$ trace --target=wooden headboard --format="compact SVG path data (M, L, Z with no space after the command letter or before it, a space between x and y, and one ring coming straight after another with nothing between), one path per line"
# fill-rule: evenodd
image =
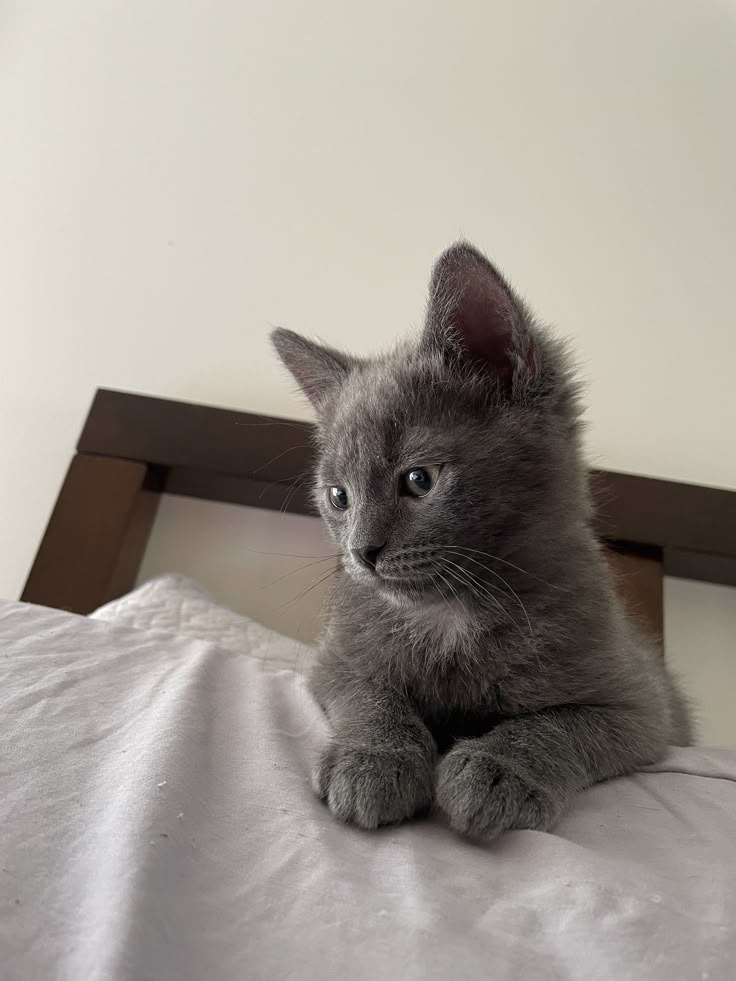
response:
M85 614L133 587L162 492L291 512L311 513L305 478L313 466L312 424L102 389L95 396L22 595L22 600ZM596 469L590 473L596 507L595 529L607 546L626 603L661 639L663 627L663 574L736 586L736 492Z

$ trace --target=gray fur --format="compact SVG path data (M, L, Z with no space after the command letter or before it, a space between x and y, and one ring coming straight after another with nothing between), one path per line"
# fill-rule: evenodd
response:
M274 345L317 409L319 462L313 496L344 556L335 578L311 689L328 715L333 737L315 770L315 789L338 818L368 828L409 818L437 803L457 831L490 837L510 828L550 829L580 789L659 760L668 744L689 742L688 714L658 654L623 611L593 531L587 469L580 452L580 392L563 344L535 319L493 266L471 246L459 242L440 258L433 273L425 328L420 337L382 356L359 361L280 329L273 333ZM431 494L421 498L399 495L399 475L418 465L443 465ZM384 543L374 573L359 564L351 549ZM347 488L351 507L336 511L327 498L331 484Z

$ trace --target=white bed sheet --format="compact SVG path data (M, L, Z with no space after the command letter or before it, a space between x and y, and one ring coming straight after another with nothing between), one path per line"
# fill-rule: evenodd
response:
M436 818L370 833L338 825L309 791L307 772L325 732L320 714L293 669L295 644L216 608L194 584L170 578L87 619L15 603L0 603L0 819L2 850L0 881L0 974L5 981L109 979L218 981L222 979L525 979L730 979L736 976L736 749L680 749L652 770L586 791L554 834L514 832L489 845L474 845L454 835Z
M296 670L303 674L303 668L314 655L314 649L299 641L283 636L244 616L216 603L199 583L181 574L170 573L153 579L121 598L107 604L91 614L91 618L105 620L121 625L169 636L210 642L220 647Z

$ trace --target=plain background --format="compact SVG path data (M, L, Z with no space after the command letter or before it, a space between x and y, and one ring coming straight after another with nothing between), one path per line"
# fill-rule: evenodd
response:
M0 488L0 595L19 595L95 387L106 386L285 415L307 414L267 347L268 326L279 323L363 352L391 341L421 319L428 269L437 252L462 233L497 260L540 312L573 339L589 386L589 457L598 466L736 488L733 286L736 245L736 7L728 0L552 0L400 2L181 0L12 0L0 4L0 438L4 475ZM691 677L714 720L727 718L717 706L734 665L735 591L678 582L667 584L669 654ZM240 540L258 520L211 510L216 528L207 547ZM145 569L164 567L176 557L162 524ZM176 549L203 520L201 508L181 506ZM727 723L715 721L712 738L724 736Z

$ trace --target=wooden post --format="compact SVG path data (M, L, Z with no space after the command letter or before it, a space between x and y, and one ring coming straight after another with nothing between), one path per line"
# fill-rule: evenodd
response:
M617 590L630 614L655 638L661 648L663 648L664 613L663 606L663 560L661 550L651 549L645 551L616 546L607 548L607 556L612 569Z
M104 603L121 595L133 587L157 508L161 483L154 469L142 462L78 453L72 460L21 597L25 601L86 615Z

